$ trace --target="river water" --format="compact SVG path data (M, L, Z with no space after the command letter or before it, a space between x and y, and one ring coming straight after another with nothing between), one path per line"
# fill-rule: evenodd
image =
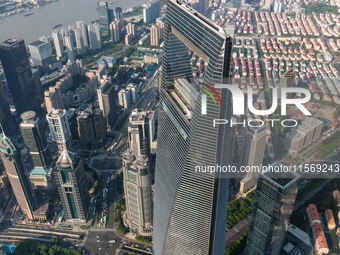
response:
M12 16L1 19L2 23L0 23L0 42L11 37L23 39L25 40L26 44L38 39L41 35L51 35L52 31L53 31L52 26L60 23L64 24L62 26L57 28L58 29L71 25L75 25L76 21L80 20L84 20L88 23L99 18L96 10L97 6L97 0L60 0L49 4L45 5L38 8L32 9L24 13L17 14ZM109 4L109 8L114 8L118 6L123 8L123 10L128 9L146 1L144 0L118 0L118 2L113 4ZM31 12L35 14L26 17L23 15ZM110 2L112 1L108 0L106 1Z

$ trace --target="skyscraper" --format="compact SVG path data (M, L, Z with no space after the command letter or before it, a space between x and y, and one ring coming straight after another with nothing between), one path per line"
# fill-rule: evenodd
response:
M83 163L81 159L71 152L64 150L59 157L54 170L54 177L64 212L64 216L67 221L72 222L86 222L87 211L89 204L89 200L88 185L86 177L84 173Z
M132 35L134 38L136 35L136 25L131 22L129 22L126 28L127 32L128 35Z
M116 7L115 10L115 18L121 20L119 21L123 22L123 11L121 7Z
M151 178L151 174L148 157L144 156L138 156L136 159L133 153L129 151L125 151L123 154L123 166L124 184L125 200L127 211L127 223L130 228L130 231L137 234L147 236L151 236L152 232L152 211L153 205L152 201Z
M39 71L43 72L47 72L50 70L49 65L53 62L52 53L52 49L50 43L43 42L38 40L33 42L28 45L33 66L39 67Z
M263 255L280 255L282 247L288 227L291 215L294 205L298 188L298 176L290 172L277 174L279 178L274 178L267 175L261 175L258 180L252 217L250 227L248 234L247 244L245 254L250 255L260 254ZM282 164L277 162L274 164Z
M70 32L66 32L66 34L64 36L65 43L66 49L66 51L68 59L69 60L73 62L74 61L76 56L73 44L73 40L72 39L71 34Z
M260 166L263 161L266 143L266 126L260 127L255 127L253 126L244 128L244 132L242 140L242 147L240 155L241 159L240 160L240 166ZM241 194L247 191L256 185L258 174L249 172L243 179L240 184L240 192Z
M166 15L164 49L158 130L158 143L156 163L155 186L155 195L153 244L154 254L159 255L164 254L191 255L223 254L224 249L226 226L226 211L228 195L228 178L219 178L221 174L202 174L194 172L196 166L225 165L230 164L230 150L229 146L230 130L228 126L212 128L213 119L230 119L231 114L228 93L225 89L218 89L223 99L221 106L216 106L208 99L207 106L207 115L201 115L201 100L202 92L197 85L188 82L193 77L188 52L188 46L209 64L203 81L212 86L217 83L221 83L230 76L230 66L232 39L223 28L219 27L206 18L185 5L182 1L174 0L169 0ZM173 81L182 78L181 86Z
M109 79L104 80L100 86L97 90L99 108L103 111L103 114L105 118L107 127L107 130L111 130L116 121L117 115L118 115L117 104L117 92L114 85L112 84L111 79L112 78L107 78Z
M147 24L154 23L159 15L160 11L160 9L159 0L152 0L143 5L143 22Z
M159 44L159 32L157 26L153 25L152 25L150 29L150 36L151 46L158 46Z
M26 215L28 219L33 219L34 215L33 214L37 206L33 190L31 184L29 180L27 171L24 160L21 154L20 150L14 141L6 136L3 132L0 136L0 156L12 187L14 194L19 205L21 209Z
M9 89L13 98L16 109L19 115L25 111L32 110L40 112L40 100L30 64L29 59L24 41L19 39L8 39L0 44L0 59L2 63L3 69L5 73Z
M108 3L102 1L97 3L98 14L99 18L100 30L100 34L104 37L109 35L109 24L111 23L110 20L109 16Z
M57 30L56 30L52 32L52 36L54 44L54 45L56 52L57 59L60 59L63 55L63 45L61 35L59 31Z
M66 149L71 151L73 143L70 128L65 109L53 109L53 111L46 115L52 137L57 146L58 150L59 154L60 153Z
M162 40L164 36L164 22L162 20L158 19L157 20L156 24L158 29L159 35L159 39L160 39Z
M110 29L111 39L112 42L118 42L122 39L120 39L121 35L121 21L119 19L115 19L110 25Z
M76 42L77 53L80 55L82 55L86 53L82 31L80 29L76 29L74 30Z
M99 49L103 48L102 47L100 33L100 28L98 23L93 22L93 23L88 24L88 35L90 47L90 49L94 50Z
M78 28L81 32L83 38L84 46L87 47L89 46L88 40L87 27L85 21L78 21L76 22L77 30Z
M150 158L151 148L151 144L153 140L155 133L155 126L154 111L142 111L135 109L131 114L129 118L128 133L129 145L130 151L132 151L136 157L144 155Z
M9 135L13 135L15 132L17 128L12 114L11 113L6 94L5 87L5 78L0 65L0 122L5 133Z
M36 116L36 113L33 111L23 112L20 117L21 117L22 121L20 125L20 129L26 146L27 147L34 167L41 167L47 169L50 165L52 161L51 155L49 151L45 133L43 120Z

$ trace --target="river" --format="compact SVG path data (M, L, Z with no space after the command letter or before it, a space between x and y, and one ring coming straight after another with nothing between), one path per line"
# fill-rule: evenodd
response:
M0 23L0 42L10 37L24 39L27 44L37 39L43 35L50 36L53 30L52 26L59 23L63 24L59 29L71 25L75 25L76 21L80 20L84 20L88 23L94 20L98 19L97 6L97 0L61 0L36 8L29 10L29 11L1 19L2 23ZM109 8L114 8L118 6L123 8L123 10L128 9L146 1L144 0L118 0L118 2L113 4L109 4ZM35 14L26 17L23 15L31 12Z

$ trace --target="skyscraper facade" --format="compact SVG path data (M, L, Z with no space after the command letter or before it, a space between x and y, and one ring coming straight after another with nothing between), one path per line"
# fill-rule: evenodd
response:
M103 1L99 2L98 2L97 6L99 19L100 28L100 32L103 37L108 36L109 34L109 24L111 23L110 21L109 14L108 3Z
M33 190L31 184L29 180L27 171L23 157L21 154L20 150L14 141L6 136L3 132L0 136L0 156L11 185L18 204L23 212L25 213L28 219L33 219L34 215L33 214L37 206Z
M85 21L84 21L80 20L82 21L77 21L76 24L77 30L78 28L81 32L83 38L84 46L87 47L89 46L88 40L87 27Z
M151 178L151 174L148 157L144 156L138 156L137 159L131 151L125 151L123 154L123 166L124 184L125 200L127 211L127 223L132 233L147 236L152 235L152 211L153 205L152 201Z
M28 150L30 156L34 167L41 167L47 169L50 165L52 161L51 155L48 146L45 133L43 120L36 116L36 113L33 111L23 112L20 117L21 117L22 121L20 125L20 129L26 146Z
M127 32L128 35L132 35L134 38L136 35L136 25L131 22L129 22L126 28Z
M56 53L57 59L60 59L63 55L63 45L61 35L59 31L57 30L56 30L52 32L52 35L54 46Z
M100 27L98 23L93 22L93 23L88 24L88 35L90 47L90 49L95 50L100 49L102 48L100 32Z
M11 113L10 107L8 102L7 95L5 89L5 85L6 81L0 65L0 122L5 133L9 135L14 135L15 132L17 128L15 122L13 115Z
M159 0L152 0L143 5L143 19L144 23L148 24L153 23L156 21L157 17L159 17L160 9Z
M83 163L80 158L73 153L65 150L60 155L56 164L56 168L54 170L54 177L63 209L65 219L70 222L86 222L87 211L89 204L89 200L88 185L86 177L84 173Z
M52 53L52 49L50 43L43 42L38 40L31 43L28 46L33 66L39 67L39 71L46 72L50 71L49 65L53 62Z
M123 22L123 11L121 7L116 7L115 10L115 18L121 20L119 21Z
M292 173L280 173L280 178L275 178L265 175L261 175L258 180L252 217L250 227L248 234L247 244L245 252L246 255L253 255L257 254L266 255L277 255L281 254L281 251L288 227L291 215L294 205L298 188L298 176ZM274 164L282 164L277 162Z
M49 125L50 131L52 135L53 141L56 143L57 147L59 153L63 152L65 149L70 150L72 149L73 142L71 134L71 132L65 109L53 109L53 111L46 115L47 120Z
M84 43L83 34L81 30L80 29L76 29L74 30L76 43L77 53L80 55L82 55L86 53L86 51Z
M121 21L119 19L115 19L110 25L110 29L111 39L112 42L119 42L121 39Z
M150 158L151 149L151 145L155 134L155 126L154 111L142 111L135 109L129 117L128 132L129 147L136 157L144 155Z
M150 36L151 46L158 46L159 44L159 34L158 27L154 25L152 25L150 29Z
M73 44L72 36L70 32L68 30L64 36L65 43L67 56L68 60L72 61L72 62L74 61L76 56Z
M9 89L13 98L16 109L19 115L24 112L29 110L33 110L40 113L40 105L41 101L37 92L37 88L32 72L29 59L24 41L19 39L8 39L0 44L0 59L2 63L3 69L5 73Z
M219 174L206 175L193 172L196 166L216 165L228 165L230 161L230 151L229 144L230 130L227 126L212 128L213 119L230 119L231 114L228 97L228 92L224 89L217 89L224 99L221 106L214 106L213 102L207 101L207 115L201 115L201 99L202 93L198 85L190 83L192 73L188 51L189 47L200 56L208 65L204 80L208 84L212 86L217 83L221 83L230 76L230 66L232 39L223 28L219 27L178 0L169 0L168 4L165 24L164 51L161 81L159 122L158 127L158 145L156 162L153 248L156 255L164 254L189 255L223 254L224 250L226 226L226 208L228 196L228 178L219 178ZM176 89L173 81L178 78L183 79L183 89Z

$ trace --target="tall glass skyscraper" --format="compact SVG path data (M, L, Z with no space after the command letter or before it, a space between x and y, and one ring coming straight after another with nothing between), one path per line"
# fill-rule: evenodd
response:
M248 255L277 255L281 254L282 247L284 242L290 219L294 205L298 189L298 176L292 173L279 173L279 178L275 178L275 176L261 175L259 178L257 185L254 205L245 254ZM278 162L274 164L282 164Z
M97 9L98 7L98 12L100 28L100 32L102 36L107 36L109 35L109 31L110 17L108 6L108 4L109 3L101 1L103 2L98 2Z
M23 212L24 212L29 220L35 218L33 214L36 209L36 205L37 205L32 187L28 177L27 169L26 169L24 160L18 147L15 142L4 134L0 134L0 158L2 161L12 187L15 196L18 204Z
M33 76L26 48L24 41L20 39L8 39L0 44L0 58L6 77L9 89L13 98L16 108L18 116L19 115L24 112L29 110L33 110L40 113L40 99L37 91L37 87Z
M6 134L10 135L14 135L17 129L13 116L11 113L5 89L5 80L4 73L3 73L0 68L0 122Z
M227 126L213 127L213 119L230 119L231 113L229 94L225 89L218 89L223 101L221 106L214 105L212 101L208 100L207 105L207 115L201 115L201 99L202 93L198 85L190 83L192 72L188 52L188 47L199 55L208 65L204 80L208 84L212 86L217 83L221 83L230 76L230 67L232 39L223 28L219 27L179 0L169 0L167 10L165 25L163 65L161 83L157 157L156 162L155 188L154 227L153 244L154 254L194 255L223 254L226 228L226 213L228 194L228 179L222 178L217 174L210 175L195 173L195 166L220 165L228 165L230 161L230 150L229 145L230 131Z

